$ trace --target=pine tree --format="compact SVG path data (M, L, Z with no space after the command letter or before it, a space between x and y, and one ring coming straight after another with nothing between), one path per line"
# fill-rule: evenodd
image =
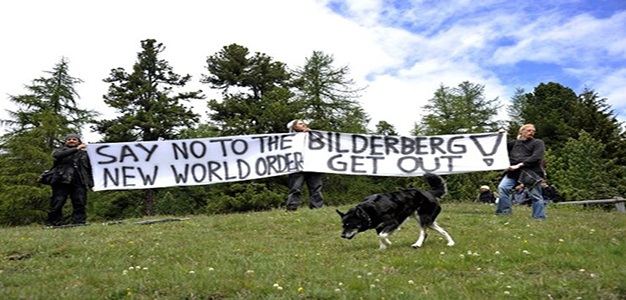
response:
M164 45L153 39L141 40L142 51L138 53L138 58L130 74L122 68L111 69L110 77L103 81L110 84L108 94L104 96L104 102L117 110L120 115L114 119L102 120L97 122L94 128L103 135L106 142L151 141L162 139L176 139L181 130L193 126L198 120L198 115L180 102L195 99L203 99L202 91L183 92L173 93L174 88L183 88L191 79L190 75L181 76L175 73L167 61L158 57L165 49ZM154 192L151 188L144 191L144 211L146 215L152 215L154 207Z
M209 100L208 107L212 110L209 115L212 125L224 135L238 135L263 134L286 131L285 124L295 117L295 112L299 110L293 100L293 94L290 90L291 82L291 75L284 64L274 60L265 54L259 53L251 54L247 48L236 44L232 44L222 48L219 52L207 58L207 68L209 74L203 76L202 82L208 84L213 88L222 90L223 101Z
M423 118L421 122L415 129L413 133L416 135L428 135L489 132L497 130L499 123L494 119L500 106L498 104L498 98L489 100L484 97L484 86L472 83L466 81L461 83L455 88L451 88L441 85L424 109L427 113Z
M354 80L349 78L349 70L348 66L338 67L333 66L334 60L333 56L324 53L320 51L314 51L311 57L307 58L304 66L296 70L297 93L298 99L304 106L301 116L310 121L310 127L321 130L349 132L356 133L363 133L369 121L367 115L357 101L363 88L356 88Z
M49 76L35 79L31 84L26 86L27 94L12 96L8 98L18 106L18 110L9 112L11 119L2 121L9 126L8 133L0 138L0 224L16 225L42 221L46 214L47 202L50 195L49 187L37 184L36 180L43 170L52 166L51 151L62 144L65 134L72 132L76 133L80 132L82 126L96 116L96 112L78 108L76 103L80 96L76 93L75 86L83 81L69 75L69 62L63 57L60 62L55 65L52 71L46 71Z

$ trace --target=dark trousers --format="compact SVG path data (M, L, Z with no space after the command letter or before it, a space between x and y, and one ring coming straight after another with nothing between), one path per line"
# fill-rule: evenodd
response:
M57 184L52 186L53 191L50 200L50 208L46 224L54 226L63 225L63 216L62 211L68 197L69 196L71 200L73 209L72 218L72 224L84 224L87 218L85 206L86 206L87 195L87 191L86 187L82 185L66 184Z
M319 208L323 206L322 185L322 173L306 172L300 172L289 175L289 193L286 208L288 210L296 210L300 204L303 184L306 183L309 190L310 200L309 206L311 209L315 208Z

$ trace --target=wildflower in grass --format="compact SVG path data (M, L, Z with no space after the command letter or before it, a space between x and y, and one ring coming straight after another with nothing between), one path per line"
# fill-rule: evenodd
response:
M143 267L143 270L148 270L148 267Z
M246 273L249 274L253 274L254 272L254 270L247 270Z
M460 258L464 258L466 256L464 254L460 254L459 256Z
M445 255L445 252L442 251L441 253L440 251L440 255Z
M134 267L132 266L128 268L130 269L128 270L134 270Z
M377 278L376 280L375 278L375 282L379 282L381 281Z
M530 252L526 250L523 250L522 253L526 254L530 254Z
M210 267L209 266L208 271L214 271L214 268Z
M337 288L336 287L335 292L341 292L341 289Z
M339 281L338 286L343 286L344 285L341 281L340 283Z
M411 284L412 285L416 283L412 280L408 280L408 284Z
M129 270L124 270L123 273L123 275L127 275L128 271Z
M304 288L302 287L298 287L297 291L299 292L303 292L304 290Z
M365 275L370 276L374 275L370 272L369 272Z
M370 288L375 288L376 287L373 283L372 285L371 283Z
M587 270L583 269L580 269L579 272L585 272Z
M500 251L495 251L495 255L500 255L501 254Z
M511 293L508 291L504 291L505 296L506 295L510 295Z
M191 270L190 272L189 270L189 274L195 274L195 271Z
M483 269L479 267L475 269L478 271L481 271Z
M591 278L595 278L598 276L596 274L592 273L590 274L589 274Z
M562 239L557 240L560 242L564 242L564 240Z
M282 286L278 286L277 289L279 290L283 290L283 287Z
M357 278L361 279L363 277L361 275L357 275Z

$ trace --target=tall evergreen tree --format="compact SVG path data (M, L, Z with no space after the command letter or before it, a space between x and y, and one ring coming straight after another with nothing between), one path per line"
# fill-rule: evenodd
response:
M456 88L450 88L442 85L438 88L433 97L424 108L427 113L420 123L416 125L413 131L413 135L432 135L491 132L496 131L499 125L498 121L494 120L500 107L497 98L489 100L484 96L484 85L467 82L460 83ZM499 172L475 172L471 173L448 175L446 179L448 184L450 198L458 200L469 200L474 198L479 186L496 182Z
M173 93L174 88L183 88L191 79L190 75L181 76L175 73L167 61L158 57L165 49L164 45L153 39L141 40L142 51L138 53L138 58L131 73L127 73L122 67L111 70L110 77L103 81L110 84L108 94L104 96L105 103L116 109L120 115L116 118L98 121L94 128L104 136L104 142L152 141L162 139L177 139L180 130L195 125L199 116L180 102L195 99L203 99L202 91L182 92ZM153 214L154 204L154 192L151 188L144 191L144 212L148 215Z
M484 94L484 85L476 84L465 81L459 84L458 87L452 88L441 85L424 109L427 113L423 118L420 124L416 126L413 134L418 135L454 134L463 133L477 133L493 131L497 130L499 123L494 119L500 107L498 103L498 98L487 100Z
M399 134L398 133L393 125L383 120L382 120L376 125L376 129L375 134L379 135L392 136L396 136Z
M302 116L310 121L311 128L322 130L360 133L365 132L368 121L367 115L357 101L359 94L363 89L355 87L355 81L349 77L349 70L348 66L338 67L333 66L334 60L333 56L319 51L314 51L311 57L307 58L304 66L296 70L298 92L297 96L304 106Z
M202 91L182 92L173 93L173 89L184 87L191 79L190 75L181 76L175 73L167 61L159 58L159 54L165 50L165 46L153 39L141 40L142 51L138 53L138 58L131 73L127 73L125 69L121 68L112 69L109 78L103 80L110 84L108 92L104 97L104 102L118 111L119 116L112 119L98 121L94 128L103 135L106 142L151 141L161 139L175 139L180 130L195 125L199 116L181 102L196 99L204 99Z
M16 225L42 221L46 214L47 200L50 195L49 187L38 185L35 181L43 170L51 167L52 162L51 153L54 147L61 145L65 134L72 132L77 134L83 125L88 122L97 114L93 111L77 108L77 100L80 96L76 93L75 85L82 83L80 79L70 76L68 61L63 57L60 62L55 65L52 71L45 72L50 76L37 78L25 87L29 93L15 96L9 96L9 100L13 102L18 106L18 110L9 112L11 119L3 120L4 124L8 125L8 133L0 137L0 224Z
M219 52L207 58L207 68L209 74L203 76L202 82L222 91L223 101L210 100L208 106L211 110L209 116L213 125L224 135L261 134L286 131L285 124L291 119L295 117L295 112L298 110L293 100L293 94L289 89L291 85L290 79L291 75L284 64L274 60L265 54L256 52L253 56L247 48L236 44L232 44L222 48Z

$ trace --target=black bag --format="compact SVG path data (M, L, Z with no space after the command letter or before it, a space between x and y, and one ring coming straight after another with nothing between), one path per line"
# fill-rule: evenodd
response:
M38 180L38 183L46 185L52 185L55 173L54 170L45 170L40 176Z
M532 189L536 185L542 182L543 179L536 173L534 171L527 169L521 169L519 175L518 182L522 183L526 189Z

